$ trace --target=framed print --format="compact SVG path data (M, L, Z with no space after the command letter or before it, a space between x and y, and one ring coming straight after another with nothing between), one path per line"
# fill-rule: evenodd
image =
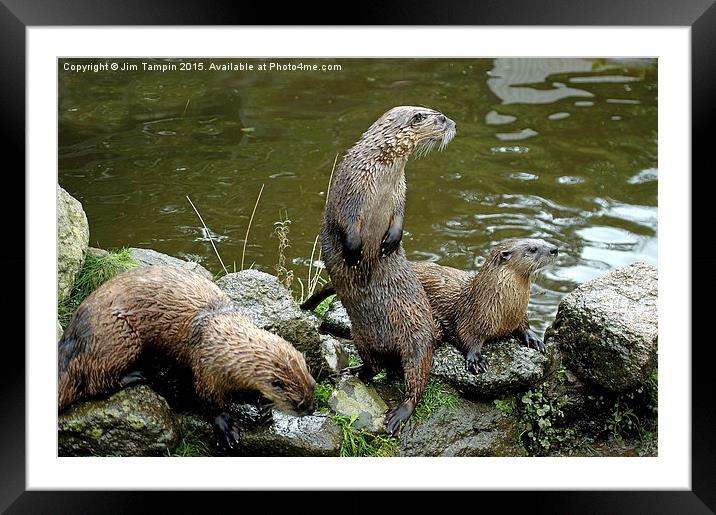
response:
M91 6L79 14L32 4L3 7L4 56L7 147L25 166L27 252L6 262L26 267L25 351L12 350L6 379L2 506L12 512L114 506L155 497L135 490L217 490L230 503L257 490L289 490L307 502L324 489L358 502L363 490L387 490L417 490L524 491L518 498L544 511L630 511L706 513L713 509L714 461L704 345L692 345L692 320L705 316L705 305L691 300L691 277L713 263L693 245L692 228L710 217L689 210L709 204L691 197L692 158L705 154L710 129L714 8L709 3L688 3L676 12L636 5L613 12L600 6L588 22L582 8L532 5L518 16L504 6L435 14L436 26L247 26L229 9L217 28L213 9L116 8L115 19ZM66 241L85 240L73 277L64 281ZM397 6L372 15L388 25L395 21ZM581 306L602 322L575 322ZM42 344L52 332L60 342L57 355ZM399 23L423 23L434 6L421 14ZM168 363L153 353L166 344ZM138 425L150 436L135 439ZM92 284L83 293L77 278Z

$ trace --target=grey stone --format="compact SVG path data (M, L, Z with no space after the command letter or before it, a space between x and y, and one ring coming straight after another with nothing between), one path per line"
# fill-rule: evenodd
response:
M349 338L351 337L351 322L345 308L339 300L335 299L331 304L329 308L323 317L321 328L321 330L340 337Z
M161 253L151 249L131 248L129 250L132 258L137 262L139 266L162 265L167 265L179 267L195 272L212 281L214 276L205 268L197 262L187 261Z
M482 353L489 363L488 371L476 375L467 370L465 357L452 345L444 344L434 351L433 358L432 374L461 391L473 396L494 398L541 382L554 370L559 359L556 345L547 345L547 350L545 354L526 346L514 339L506 339L486 343Z
M323 357L328 368L332 373L337 374L343 369L348 366L349 355L343 344L337 339L331 336L325 335L321 335Z
M386 431L385 416L388 406L372 386L367 386L354 376L343 376L328 400L329 407L338 415L354 419L352 426L355 429L361 429L373 433L382 433Z
M513 416L503 414L492 402L476 402L461 398L455 408L440 406L428 419L418 422L410 420L400 439L400 456L527 456L526 452L519 441L519 432L517 420Z
M342 439L342 431L338 425L325 415L316 415L297 417L273 409L270 422L264 426L248 430L242 435L238 454L248 456L339 456Z
M101 258L105 257L109 255L108 251L103 249L92 247L88 247L88 253L94 256L94 257Z
M57 326L56 333L58 343L59 341L62 337L63 333L63 329L58 319L57 322Z
M57 190L57 245L58 297L59 302L70 294L75 280L83 265L89 241L89 227L87 219L80 202L74 198L58 185Z
M613 391L625 391L646 383L657 364L658 314L658 276L656 266L644 263L635 263L628 266L616 269L601 277L583 284L562 299L554 322L547 330L545 339L559 346L565 365L582 379Z
M307 363L314 378L319 381L326 377L331 372L323 356L323 339L319 331L320 319L313 314L302 310L295 302L289 290L283 286L275 276L257 270L249 269L239 272L227 274L219 279L216 284L231 297L238 309L254 323L261 328L277 334L291 343L304 354Z
M176 443L177 433L167 402L147 386L141 385L122 390L106 399L87 401L72 407L58 417L58 450L60 456L153 456L162 455Z

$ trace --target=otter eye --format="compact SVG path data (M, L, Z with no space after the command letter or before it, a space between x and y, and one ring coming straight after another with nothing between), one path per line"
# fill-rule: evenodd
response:
M274 386L274 387L283 389L285 386L285 384L279 379L274 379L271 384Z
M534 253L535 252L537 251L537 247L535 246L533 246L529 248L529 251Z
M418 123L422 121L425 117L426 116L422 113L415 113L417 114L413 115L411 122L414 123Z

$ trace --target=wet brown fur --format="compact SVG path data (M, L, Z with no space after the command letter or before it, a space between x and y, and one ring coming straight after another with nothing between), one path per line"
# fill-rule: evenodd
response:
M406 398L401 405L389 411L386 420L389 432L397 434L401 423L406 421L421 398L428 380L437 333L426 295L400 244L405 200L405 184L404 167L410 155L427 153L435 144L446 145L455 134L455 124L437 111L420 107L401 106L392 109L379 118L349 151L335 171L322 221L321 246L327 270L352 322L352 334L363 363L358 372L361 379L368 381L383 368L404 374Z
M221 408L230 392L243 389L256 389L285 411L299 411L312 407L315 382L309 372L303 355L285 340L256 326L236 310L230 298L212 282L192 272L169 266L157 266L135 268L119 275L102 285L79 306L58 344L58 360L59 382L58 403L60 412L77 400L110 393L120 388L125 375L145 350L156 350L169 356L193 371L195 391L211 408Z
M443 330L443 339L453 342L469 359L472 354L479 361L483 344L487 341L513 334L528 345L543 349L541 341L533 341L527 338L537 338L530 329L527 311L530 294L532 273L543 266L554 262L557 248L540 239L508 239L492 248L480 270L475 274L453 268L432 263L414 263L415 270L427 294L433 314Z
M475 361L473 367L478 371L481 360L480 354L484 343L497 338L513 335L527 345L545 351L542 342L530 329L527 311L531 287L531 276L533 272L555 260L557 248L540 239L508 239L495 246L490 252L478 274L427 262L415 262L411 263L427 296L433 316L439 326L442 340L449 341L462 351L466 357ZM311 309L335 290L329 282L325 287L302 305L303 309Z

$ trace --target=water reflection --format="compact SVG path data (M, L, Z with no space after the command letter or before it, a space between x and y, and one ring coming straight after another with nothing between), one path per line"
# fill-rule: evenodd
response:
M250 230L246 261L271 272L277 260L278 241L273 235L274 223L285 215L291 219L287 257L297 276L306 277L334 159L344 153L382 112L397 104L421 104L440 109L458 122L459 134L444 152L407 164L408 191L404 243L408 257L475 271L491 246L507 237L541 237L561 247L558 265L541 271L535 282L530 309L534 324L542 331L550 321L562 296L579 283L636 260L657 263L657 68L651 59L340 59L320 61L342 64L342 71L318 76L298 73L166 72L159 76L144 72L84 75L59 72L59 182L83 203L90 223L90 244L106 247L147 246L166 253L202 262L215 274L221 270L210 243L211 236L228 267L240 261L246 230L259 188L266 186ZM204 229L185 197L189 194L210 229Z

